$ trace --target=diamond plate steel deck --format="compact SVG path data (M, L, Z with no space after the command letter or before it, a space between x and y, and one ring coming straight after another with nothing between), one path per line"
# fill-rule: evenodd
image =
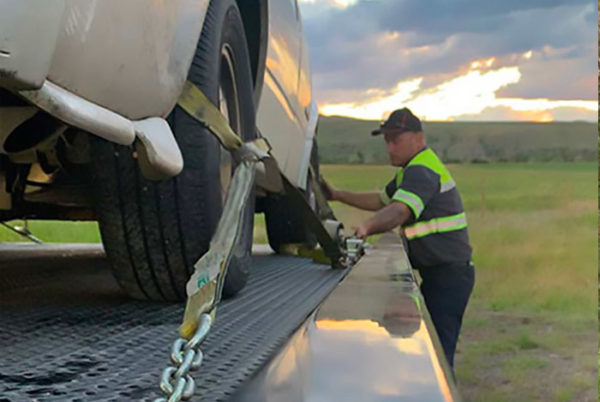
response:
M157 387L160 372L168 362L169 348L177 333L184 306L126 300L114 282L103 259L97 256L91 261L80 258L31 268L31 263L20 261L11 265L3 261L0 270L0 401L109 401L152 400L159 395ZM238 297L223 302L218 311L216 324L204 344L205 360L200 371L194 373L198 388L194 400L224 401L277 350L343 277L344 273L299 257L254 256L251 278L247 287Z

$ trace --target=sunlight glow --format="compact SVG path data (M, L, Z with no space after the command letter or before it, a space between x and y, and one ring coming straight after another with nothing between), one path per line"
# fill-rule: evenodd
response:
M338 337L343 337L345 332L349 334L346 336L362 336L366 340L370 342L379 342L388 343L396 348L400 351L407 354L423 355L427 349L426 343L429 338L423 322L420 323L420 328L413 336L405 338L392 335L382 326L377 322L369 320L338 320L323 319L315 321L317 329L325 331L335 331Z
M326 105L320 106L320 113L326 115L336 115L355 116L356 118L371 119L378 119L386 113L396 108L394 105L402 104L412 98L414 93L418 90L422 81L422 77L408 81L400 82L393 91L391 95L377 97L368 102L356 104L351 102Z
M423 77L414 78L397 84L393 91L387 94L371 90L375 95L367 101L358 103L349 102L333 104L324 104L320 106L320 112L325 115L339 115L362 119L377 120L391 111L403 106L409 107L419 116L426 120L454 120L461 116L477 115L488 108L506 108L522 119L542 122L553 121L554 117L550 111L560 108L571 108L589 113L598 111L597 101L508 98L500 98L495 94L501 89L519 82L522 76L517 66L490 69L496 61L496 57L487 59L474 61L469 64L470 70L432 88L422 89ZM531 57L531 51L524 54L523 57Z
M362 345L368 345L371 352L382 351L394 355L394 349L402 354L413 355L430 355L432 366L445 401L453 401L448 383L429 333L424 321L420 320L419 329L409 337L404 337L388 333L387 329L375 321L365 319L361 320L342 320L320 319L314 324L318 331L331 334L339 345L347 345L360 339ZM377 372L373 372L375 378L371 381L372 385L378 387L377 391L385 395L391 396L398 395L397 389L391 388L389 383L375 381Z
M333 0L333 3L337 6L341 8L346 8L356 3L359 0Z
M340 8L344 9L357 3L359 1L357 0L299 0L299 3L306 3L310 4L321 3L326 3L334 6Z
M471 62L470 67L473 70L485 68L485 67L490 68L496 62L496 58L494 57L488 58L490 59L476 60Z

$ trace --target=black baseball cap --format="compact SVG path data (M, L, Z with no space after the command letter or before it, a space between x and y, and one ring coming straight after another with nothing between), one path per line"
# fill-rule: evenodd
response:
M404 132L409 131L414 132L418 132L422 131L421 121L407 108L403 108L394 111L385 122L382 123L379 128L372 131L371 134L375 136L380 134L388 130L392 130L398 132Z

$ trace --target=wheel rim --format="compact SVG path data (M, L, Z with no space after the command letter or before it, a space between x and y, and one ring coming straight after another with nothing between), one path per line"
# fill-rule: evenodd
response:
M232 54L232 49L227 44L222 47L221 56L219 82L219 109L235 133L240 134L240 119L238 97L238 92L235 80L235 72ZM220 169L221 191L222 201L225 202L231 183L231 178L233 173L234 165L233 159L231 153L222 146L220 146Z

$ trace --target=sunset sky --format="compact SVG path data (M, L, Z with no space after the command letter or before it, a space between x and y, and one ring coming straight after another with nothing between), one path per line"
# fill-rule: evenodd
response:
M351 116L358 118L379 120L396 108L407 106L425 120L530 120L534 121L573 120L597 121L598 112L597 91L597 3L587 0L517 0L495 1L467 0L299 0L313 68L313 89L322 114Z

